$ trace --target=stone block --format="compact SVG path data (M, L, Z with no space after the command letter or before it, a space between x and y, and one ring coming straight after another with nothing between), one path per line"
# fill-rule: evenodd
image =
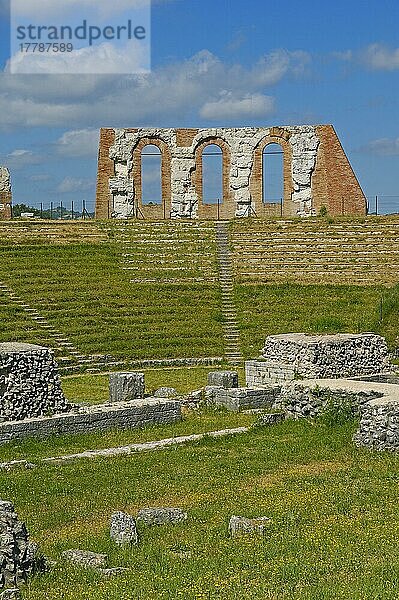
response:
M277 412L273 413L266 413L260 414L258 419L256 425L263 426L265 426L274 425L284 421L286 417L284 413L282 412Z
M229 528L228 526L229 533L233 538L245 534L254 534L263 535L267 525L271 520L271 519L265 516L254 518L249 518L241 516L231 516L229 523Z
M280 390L280 386L272 385L258 389L244 388L233 388L229 389L219 388L215 388L212 398L212 404L216 406L222 406L232 411L238 411L247 409L262 408L271 408Z
M70 549L63 552L61 556L67 561L83 567L96 568L105 567L107 563L108 558L106 554L96 553L89 551L77 549Z
M279 383L294 380L295 376L295 371L294 367L287 364L280 363L264 360L251 360L245 362L245 373L246 385L249 387L260 387L269 385L272 383Z
M19 588L9 588L0 593L0 600L20 600L21 598L21 594Z
M154 397L161 398L172 398L178 396L178 393L174 388L170 387L159 387L153 394Z
M187 513L180 508L162 507L150 507L146 508L140 509L137 516L137 519L149 525L175 524L184 522L187 518Z
M238 373L235 371L214 371L208 373L207 380L208 386L213 386L227 388L238 388Z
M120 546L131 545L138 545L138 535L135 518L132 516L123 512L114 512L111 517L110 536L113 541Z
M116 373L112 373L109 378L109 382L110 402L126 402L132 400L144 398L145 384L144 372L118 372Z

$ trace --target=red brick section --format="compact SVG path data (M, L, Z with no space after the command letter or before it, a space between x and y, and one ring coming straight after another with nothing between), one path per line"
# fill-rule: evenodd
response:
M12 196L10 192L0 192L0 220L7 220L11 219L11 210Z
M105 219L109 218L112 210L112 197L109 190L109 178L115 176L114 163L109 157L109 149L114 144L115 138L115 133L113 129L107 128L101 128L100 135L98 158L98 167L97 182L95 219Z
M182 147L190 147L192 144L196 135L198 134L199 130L197 129L176 129L176 140L177 146Z
M315 210L319 211L322 204L326 207L330 215L366 215L366 199L335 131L333 125L322 125L315 128L320 141L316 166L312 182L312 188Z

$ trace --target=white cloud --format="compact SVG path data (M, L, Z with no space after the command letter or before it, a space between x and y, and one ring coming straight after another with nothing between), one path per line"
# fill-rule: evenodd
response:
M30 176L29 180L36 182L40 182L47 181L51 179L50 175L46 174L37 174Z
M265 88L276 84L287 77L301 77L306 72L310 59L306 53L300 52L274 51L247 68L239 64L225 64L209 51L203 50L187 60L160 68L147 75L117 77L105 76L94 76L78 77L70 75L36 76L3 74L0 79L0 111L3 128L31 126L54 126L74 128L97 128L101 126L126 126L163 124L166 119L180 120L186 115L199 114L206 104L219 102L223 91L228 90L234 99L245 99L246 95L254 97L259 105L261 96L265 96Z
M372 44L365 49L361 54L362 61L370 68L374 70L394 70L399 69L399 48L393 49L387 47L381 44Z
M371 70L381 70L390 71L399 69L399 48L390 48L384 44L374 43L360 50L350 50L334 52L332 54L333 57L344 62L360 64Z
M259 118L269 116L274 110L274 98L260 94L247 95L236 98L232 93L223 92L218 100L206 102L200 110L200 116L206 119L219 121L249 118Z
M381 156L399 156L399 137L395 138L381 138L371 141L361 148L360 149L361 152L369 153L374 155Z
M87 179L80 179L68 176L63 179L63 180L57 187L57 191L61 193L68 193L86 191L91 190L94 186L93 180Z
M73 130L65 132L56 142L56 150L61 155L69 157L78 157L95 155L97 151L99 138L99 133L97 129L81 129L79 130Z
M16 52L7 63L6 68L11 74L75 74L115 74L148 73L148 47L135 40L130 40L124 47L120 48L108 43L77 49L72 52L50 52L42 53Z
M16 170L24 168L30 165L33 165L41 163L43 159L35 153L30 150L22 149L16 149L4 157L3 156L2 161L12 170Z

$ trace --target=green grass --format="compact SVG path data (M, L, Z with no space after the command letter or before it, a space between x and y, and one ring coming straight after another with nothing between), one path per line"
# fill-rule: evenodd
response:
M235 287L235 298L239 319L243 354L247 358L258 356L267 335L280 333L301 332L318 334L371 331L385 335L392 346L398 331L397 324L397 316L399 312L399 295L397 286L389 290L381 286L370 287L350 286L281 284L283 285L243 285ZM381 297L386 297L382 323L380 323L379 305Z
M146 393L150 394L160 387L174 387L179 394L184 394L201 388L207 385L207 375L210 371L221 369L218 367L209 367L173 368L151 369L144 369L146 388ZM109 396L109 375L105 374L93 375L85 374L81 375L62 377L62 387L66 396L71 402L78 403L82 402L92 404L101 403L107 401ZM243 368L239 368L239 385L245 385L245 377Z
M206 439L200 443L156 452L104 460L78 461L60 466L41 466L33 471L16 471L0 475L1 498L12 498L21 517L44 552L59 563L50 574L35 577L23 591L23 599L86 600L145 600L217 598L221 599L348 600L397 600L399 589L398 455L354 449L350 439L354 426L329 427L303 421L284 423L275 427L254 430L250 433L221 440ZM188 511L189 519L185 524L172 527L140 527L140 546L131 550L120 550L109 541L109 520L113 510L125 510L133 514L142 506L179 506ZM74 568L65 564L60 557L62 550L76 547L109 553L110 566L126 566L129 570L126 574L107 580L88 570ZM233 514L252 516L268 515L271 521L264 538L229 539L227 532L228 519ZM192 557L184 559L177 557L175 551L189 551Z

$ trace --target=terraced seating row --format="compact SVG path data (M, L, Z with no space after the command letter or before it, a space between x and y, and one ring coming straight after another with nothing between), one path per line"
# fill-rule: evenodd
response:
M234 274L237 283L270 283L292 282L308 284L313 283L330 283L334 284L349 283L357 285L393 285L399 281L399 216L382 218L371 217L359 222L344 221L336 223L329 223L320 219L273 223L267 222L235 222L230 229Z

